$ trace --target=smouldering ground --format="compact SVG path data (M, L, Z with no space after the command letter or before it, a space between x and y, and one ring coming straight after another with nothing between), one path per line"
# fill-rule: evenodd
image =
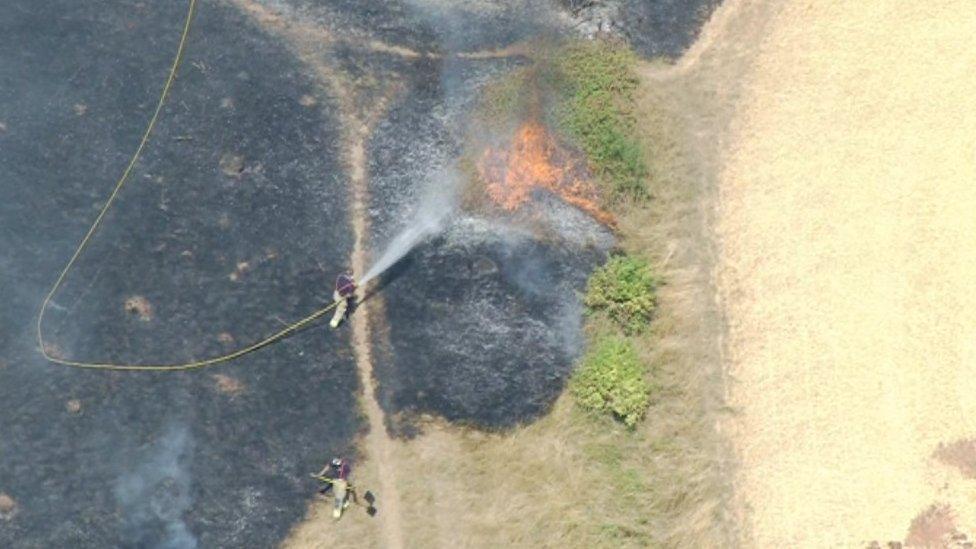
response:
M914 519L935 504L947 504L952 511L934 511L946 532L955 528L971 535L976 529L972 452L959 443L933 457L940 444L976 436L976 290L976 48L976 9L967 1L877 2L741 2L753 14L742 25L766 23L766 34L749 62L722 153L718 218L721 293L729 323L727 346L733 401L739 412L731 426L740 462L737 489L744 505L745 544L760 547L853 547L906 539ZM714 42L719 55L733 59L742 49L734 30ZM922 518L915 525L914 542L921 543Z

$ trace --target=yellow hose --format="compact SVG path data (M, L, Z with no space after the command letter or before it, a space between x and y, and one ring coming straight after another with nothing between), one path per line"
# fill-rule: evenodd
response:
M196 5L196 0L189 0L189 6L178 48L154 112L147 125L139 144L104 205L42 302L37 318L36 327L37 341L41 352L48 361L69 367L104 370L129 371L178 371L196 369L230 361L266 346L288 335L327 313L336 306L336 302L311 314L260 340L236 351L206 359L182 363L164 364L123 364L100 362L87 362L63 359L49 354L44 341L42 326L45 312L52 298L61 287L66 276L87 245L126 182L149 140L150 135L155 126L180 66Z

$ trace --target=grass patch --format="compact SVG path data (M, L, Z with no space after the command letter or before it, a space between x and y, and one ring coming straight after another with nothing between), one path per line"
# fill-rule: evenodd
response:
M628 335L642 334L650 323L656 304L656 289L658 282L646 260L632 256L622 255L613 257L602 267L598 269L590 276L584 298L584 303L590 313L604 313L621 329Z
M571 390L578 404L586 409L598 412L608 412L623 422L629 427L634 427L644 416L650 401L651 386L646 379L647 370L632 343L624 338L612 335L599 337L591 346L571 382Z
M476 107L475 116L478 127L486 127L493 130L508 129L516 123L529 117L532 106L536 103L539 92L536 76L538 72L538 65L516 68L509 73L485 85L481 92L480 99Z
M637 132L634 111L634 96L639 82L635 72L636 59L631 50L602 40L565 46L556 57L557 79L563 95L559 111L562 127L577 141L588 157L591 169L603 185L607 200L612 203L624 198L640 199L646 197L645 179L648 172L642 145Z
M586 410L608 413L632 429L643 418L649 405L652 392L656 387L648 381L649 373L645 360L638 352L633 341L624 336L643 334L650 324L656 304L656 280L647 261L636 256L616 255L590 276L584 300L589 315L600 314L610 321L609 329L591 320L589 329L598 333L590 342L588 350L571 381L570 387L577 404Z
M647 370L632 343L624 338L612 335L601 337L591 345L579 368L574 375L570 386L577 403L584 408L597 412L608 412L629 427L633 427L643 418L651 399L651 387L646 378Z

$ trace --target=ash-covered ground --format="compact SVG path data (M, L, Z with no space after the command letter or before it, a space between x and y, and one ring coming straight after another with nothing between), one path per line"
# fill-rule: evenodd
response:
M648 57L664 56L673 58L679 56L696 38L700 28L722 0L557 0L572 16L574 30L585 36L614 36L624 39L639 53Z
M0 27L0 220L2 274L0 326L0 489L17 501L17 516L0 524L0 547L27 547L202 546L268 546L279 541L302 512L313 488L306 476L332 454L346 450L359 427L355 398L358 382L346 332L313 329L229 365L181 374L108 373L76 370L46 363L36 351L32 323L40 301L101 205L140 137L175 51L186 7L185 2L92 2L24 0L7 3ZM156 132L131 181L47 313L46 332L57 353L80 359L153 362L205 357L250 342L311 311L330 298L332 278L349 260L345 174L336 161L336 132L326 104L312 109L301 104L310 87L302 69L279 45L246 27L245 20L232 10L204 1L199 7L182 70ZM126 312L126 299L142 297L152 310Z
M70 369L45 362L37 351L32 324L41 300L95 216L140 138L174 54L187 4L183 1L9 0L0 21L0 388L0 492L13 499L14 510L0 513L0 547L272 547L302 515L314 489L305 475L335 453L349 453L362 424L356 402L359 385L347 330L331 332L321 324L230 364L188 373L110 373ZM340 162L342 133L336 105L317 91L310 72L283 43L224 2L200 0L180 75L154 135L125 190L48 310L44 329L53 353L80 360L166 362L211 356L246 344L327 303L334 275L348 267L352 245L347 167ZM429 412L484 426L507 426L539 416L559 393L579 349L578 289L610 245L609 235L574 209L542 195L538 204L509 220L454 214L443 234L427 241L382 277L373 341L381 401L386 412ZM368 139L369 244L378 251L409 221L407 212L437 171L450 168L460 153L467 115L479 87L520 60L405 59L335 47L334 56L357 56L360 70L397 73L405 84ZM439 53L493 49L542 32L568 32L555 3L529 10L518 4L421 2L267 0L264 4L329 15L331 31Z

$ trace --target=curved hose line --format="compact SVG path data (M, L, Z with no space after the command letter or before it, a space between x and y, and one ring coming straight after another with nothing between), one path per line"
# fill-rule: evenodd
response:
M336 302L315 312L256 342L235 351L215 357L183 363L163 364L128 364L100 362L89 362L64 359L50 355L45 345L42 326L45 312L53 297L61 287L67 275L80 255L84 251L123 187L128 182L131 172L138 161L158 120L181 63L196 6L196 0L189 0L188 10L176 53L155 109L140 140L139 144L99 213L43 300L37 317L36 326L37 343L44 358L53 363L76 368L123 371L176 371L196 369L230 361L257 350L281 339L327 313L336 306Z

